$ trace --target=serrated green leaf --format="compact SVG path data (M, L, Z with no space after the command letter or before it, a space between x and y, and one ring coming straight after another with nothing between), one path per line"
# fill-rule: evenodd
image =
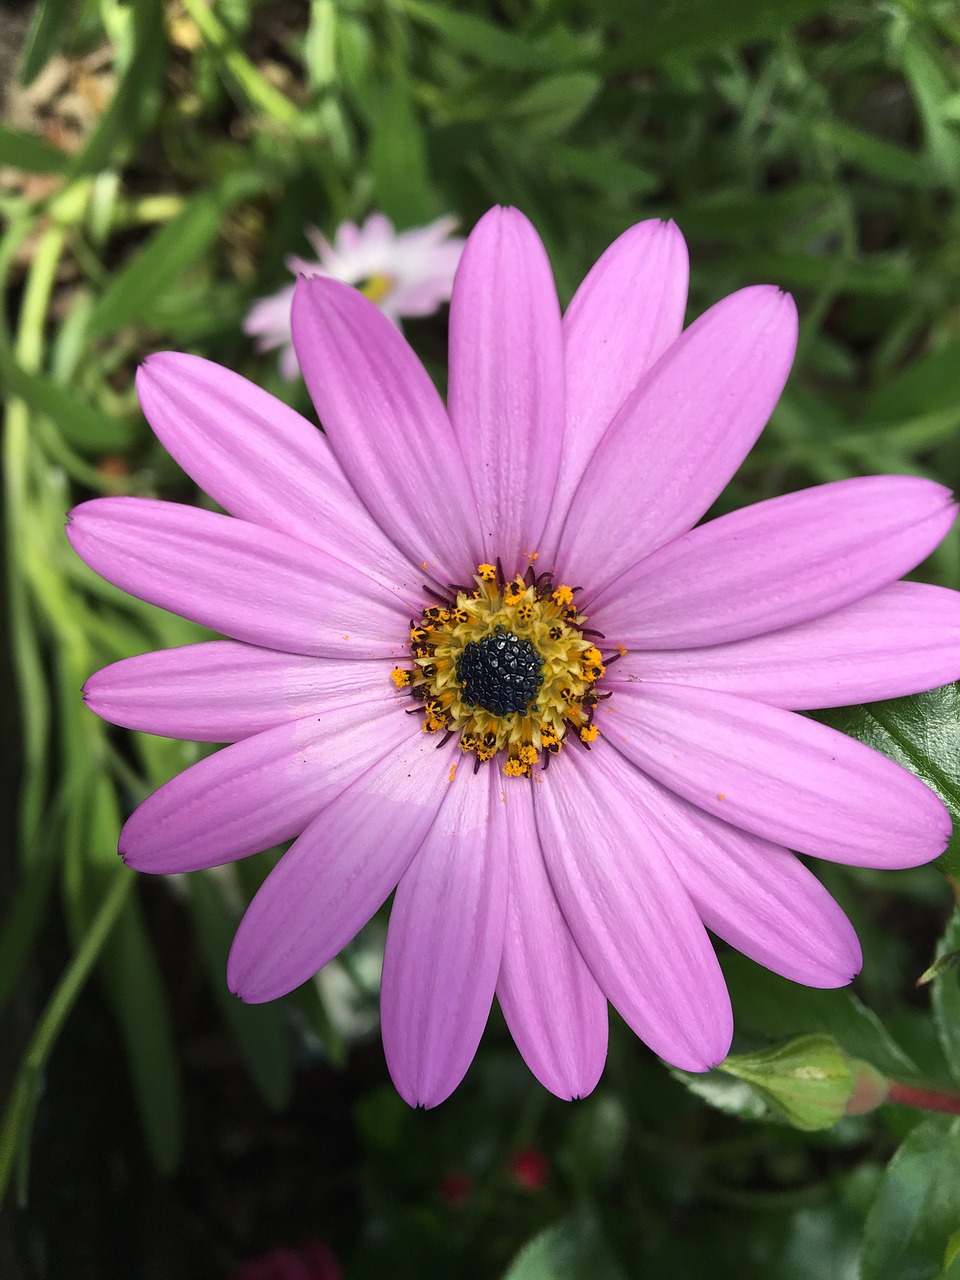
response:
M626 1275L613 1256L602 1236L598 1222L592 1214L582 1213L557 1223L543 1231L525 1246L504 1274L503 1280L584 1280L587 1276L605 1280L626 1280Z
M956 1231L960 1200L960 1118L931 1117L916 1126L891 1160L866 1220L861 1257L861 1280L936 1280L941 1276L952 1237Z
M817 718L889 756L918 776L940 796L953 818L954 831L947 849L937 864L944 873L960 877L960 716L960 685L953 683L929 692L854 708L843 708L817 713Z

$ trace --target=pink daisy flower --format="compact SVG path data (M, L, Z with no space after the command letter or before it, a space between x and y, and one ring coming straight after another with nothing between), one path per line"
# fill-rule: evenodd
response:
M73 510L67 533L86 563L121 589L224 633L229 639L125 659L90 678L86 702L108 721L160 735L233 744L189 768L146 800L124 825L119 850L132 867L161 874L210 867L297 837L248 907L229 956L228 984L244 1001L269 1001L308 979L352 938L395 888L382 979L382 1029L389 1071L407 1101L432 1107L456 1088L474 1055L495 995L530 1070L560 1097L584 1096L596 1085L606 1054L608 1000L654 1052L685 1070L704 1071L725 1058L732 1035L731 1004L708 931L794 981L824 988L848 983L862 963L856 933L795 852L867 867L912 867L940 854L951 831L944 805L922 782L882 755L793 711L907 694L960 677L960 594L898 580L941 542L957 512L948 490L923 478L882 476L836 482L757 504L697 526L756 440L781 392L795 352L796 311L790 298L771 286L748 287L719 302L681 333L688 284L685 244L675 226L646 221L623 234L593 267L562 319L546 254L532 226L517 210L492 209L468 239L452 296L448 408L402 336L370 301L342 284L322 278L299 283L292 318L298 356L326 434L234 373L190 355L151 356L138 375L143 410L165 447L228 514L124 496L90 501Z
M314 262L291 254L286 260L289 270L297 276L323 276L356 286L399 327L401 317L428 316L449 300L456 270L465 241L452 234L457 225L457 218L446 215L425 226L396 233L390 220L381 213L371 213L360 228L350 221L340 224L331 243L313 226L304 231L319 258ZM267 351L279 348L281 376L291 382L300 372L291 329L291 312L296 285L290 285L254 303L244 322L244 331L257 338L257 350Z

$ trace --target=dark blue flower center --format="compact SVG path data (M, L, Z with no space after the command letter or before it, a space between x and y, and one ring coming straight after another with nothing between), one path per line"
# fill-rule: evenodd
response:
M541 655L528 640L520 638L510 631L499 629L480 640L466 645L456 662L456 676L463 690L462 697L465 704L479 706L494 715L501 716L514 712L525 713L537 694L543 680Z

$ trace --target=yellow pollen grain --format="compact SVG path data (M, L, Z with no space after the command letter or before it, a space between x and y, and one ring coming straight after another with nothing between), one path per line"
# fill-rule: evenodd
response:
M599 735L599 731L596 725L591 725L581 728L579 734L581 741L588 743L595 742Z
M409 672L401 668L396 668L391 671L391 678L398 689L405 687L410 684L411 676Z
M515 777L525 776L527 768L518 758L510 758L504 766L503 771L506 776Z
M490 582L494 581L496 577L496 566L488 564L480 564L478 567L479 576L485 581Z
M571 605L573 598L573 593L570 587L562 584L552 592L552 598L558 606L562 608Z
M539 553L536 549L531 551L527 551L524 553L526 557L531 563L535 561L539 558Z
M451 784L453 782L457 771L457 765L455 762L451 767L448 776L448 780Z
M717 793L717 799L720 800L724 800L728 797L726 797L726 793Z
M628 651L625 645L619 644L616 646L616 650L621 657L625 657Z

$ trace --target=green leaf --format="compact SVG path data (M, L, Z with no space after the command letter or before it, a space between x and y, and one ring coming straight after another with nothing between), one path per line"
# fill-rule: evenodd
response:
M599 60L598 69L607 74L659 62L666 59L707 53L781 34L793 26L831 8L830 0L739 0L720 4L713 0L668 0L664 3L642 0L640 4L626 0L613 0L609 7L613 14L621 13L640 33L636 38L619 41L614 51L607 53Z
M111 101L71 168L72 176L95 173L109 166L115 152L122 148L125 154L152 122L160 103L160 90L166 55L166 43L162 19L162 9L158 0L140 0L130 8L131 33L133 52Z
M194 915L197 936L204 954L213 991L220 1009L238 1044L253 1082L269 1106L280 1110L289 1100L292 1088L292 1074L287 1029L281 1006L274 1004L252 1005L243 1003L228 990L225 978L227 957L239 917L230 909L214 877L202 871L187 878L190 905Z
M178 1167L182 1147L183 1125L180 1075L167 1002L156 958L138 902L132 897L126 904L104 949L100 971L121 1031L137 1107L149 1151L160 1173L170 1174Z
M956 909L937 947L937 954L940 964L932 984L931 999L934 1019L942 1048L954 1080L960 1083L960 983L954 959L960 946L960 909ZM952 962L948 965L941 963L948 960Z
M94 453L121 450L127 447L136 436L137 428L134 422L101 412L80 398L74 390L59 386L42 376L30 374L14 361L5 345L0 341L0 378L8 394L19 396L33 409L50 417L70 444L86 452Z
M820 1033L800 1037L780 1046L751 1054L729 1055L717 1069L751 1085L795 1128L812 1131L830 1127L842 1117L853 1088L853 1078L848 1060L831 1037Z
M918 1067L891 1037L875 1015L847 990L821 990L802 987L774 974L735 952L729 952L721 959L733 1003L739 1032L761 1042L814 1033L829 1035L848 1057L863 1059L888 1076L900 1079L920 1074Z
M525 1246L504 1274L503 1280L585 1280L588 1276L608 1280L626 1280L626 1275L614 1258L602 1236L596 1219L591 1213L582 1213L561 1221L543 1231Z
M78 4L69 0L41 0L36 6L25 44L19 74L19 85L25 86L30 84L57 50L64 38L68 25L74 17Z
M429 221L437 213L431 193L422 130L417 119L406 79L397 74L392 81L375 116L369 152L369 160L381 209L399 228L412 226Z
M561 136L586 112L602 88L602 81L596 75L583 71L574 71L540 79L504 107L503 116L520 120L530 136L535 139Z
M414 19L430 26L441 33L453 48L475 58L488 67L509 70L544 70L559 63L561 59L542 41L529 38L472 14L460 12L452 6L427 3L422 0L404 0L403 8Z
M890 1162L866 1221L862 1250L860 1280L935 1280L942 1275L957 1225L960 1196L960 1118L931 1117L916 1126Z
M903 372L888 381L877 386L867 401L862 417L870 423L890 423L921 416L944 410L957 410L957 372L960 367L960 338L954 338L938 350L928 352L911 362Z
M818 713L817 718L887 755L916 774L941 797L954 822L954 833L946 851L936 863L944 873L960 878L960 779L957 774L960 761L960 685L953 683L929 692L854 708L843 708Z
M63 174L69 168L70 158L66 153L37 136L0 123L0 164L9 165L30 173Z
M259 194L276 179L276 172L265 166L228 175L216 189L197 194L183 210L154 234L128 265L115 276L91 312L88 331L91 336L105 335L127 324L153 318L154 309L162 308L164 296L183 271L202 258L218 234L221 217L239 201Z

